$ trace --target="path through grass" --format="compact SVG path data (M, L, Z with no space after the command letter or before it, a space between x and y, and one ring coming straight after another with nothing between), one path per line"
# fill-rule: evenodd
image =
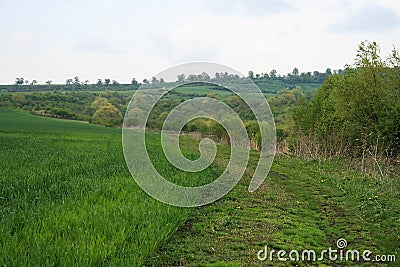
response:
M348 243L347 249L363 251L368 249L373 252L373 256L380 254L400 256L400 208L399 197L400 183L399 176L374 178L361 175L357 172L348 170L338 163L326 162L321 165L312 161L307 162L296 158L277 157L270 173L263 185L255 192L251 194L246 190L258 155L253 153L251 163L244 178L227 196L213 204L195 210L181 228L159 248L157 254L147 260L147 266L352 266L362 264L366 266L376 266L376 262L331 261L327 260L313 262L307 261L278 261L276 253L272 262L268 260L262 262L257 259L257 252L264 248L287 251L296 250L314 250L318 253L329 248L336 249L336 241L340 238L346 239ZM397 266L395 262L387 265Z

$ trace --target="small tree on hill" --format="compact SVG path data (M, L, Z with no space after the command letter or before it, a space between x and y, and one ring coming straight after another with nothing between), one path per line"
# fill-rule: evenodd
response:
M121 124L123 118L122 114L115 106L110 103L109 104L99 107L93 116L94 119L101 124L108 126L113 126Z

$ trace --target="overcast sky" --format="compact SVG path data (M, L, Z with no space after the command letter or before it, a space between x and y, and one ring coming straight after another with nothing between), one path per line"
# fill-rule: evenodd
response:
M363 40L377 41L381 48L382 55L386 57L394 46L400 49L400 4L398 0L313 1L249 0L245 1L227 0L182 1L178 0L162 1L122 1L102 0L34 1L0 0L0 84L12 84L17 76L43 83L49 79L57 83L64 83L66 79L78 76L83 80L94 82L99 78L115 79L121 83L129 82L133 76L141 81L177 64L195 61L208 61L227 65L245 74L252 69L255 73L270 72L273 68L282 74L291 72L295 66L302 72L317 70L325 71L327 67L334 69L343 68L346 63L353 64L357 46Z

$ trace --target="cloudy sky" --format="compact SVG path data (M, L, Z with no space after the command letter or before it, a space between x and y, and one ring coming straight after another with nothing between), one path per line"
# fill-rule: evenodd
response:
M208 0L192 1L176 0L132 1L102 0L36 1L0 0L0 84L14 83L16 77L23 77L29 80L35 79L42 83L49 79L57 83L64 83L66 79L78 76L83 80L94 82L99 78L110 78L122 82L129 82L133 76L140 80L151 77L169 67L182 63L197 61L208 61L227 65L245 74L250 70L260 73L275 69L283 75L298 66L300 72L317 70L325 71L327 67L334 69L343 68L346 63L352 64L358 44L363 40L377 41L381 48L382 55L386 56L395 45L400 50L400 5L398 0L371 0L335 1L305 0L301 1L283 0Z

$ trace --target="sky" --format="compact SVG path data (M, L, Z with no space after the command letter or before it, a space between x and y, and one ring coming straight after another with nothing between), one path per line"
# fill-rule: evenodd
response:
M325 73L326 68L337 69L353 63L358 45L363 40L375 41L380 45L382 57L386 57L394 47L400 50L400 4L398 0L355 0L351 1L291 0L191 0L116 1L108 0L71 0L67 1L47 0L24 1L14 0L0 0L0 84L12 84L18 76L29 80L36 79L39 84L51 79L55 83L65 83L66 79L78 76L93 83L100 79L108 78L123 83L129 83L133 77L140 81L153 76L172 66L195 61L213 62L226 65L244 74L251 70L257 73L268 73L274 68L281 74L290 73L295 66L302 72L318 70Z

